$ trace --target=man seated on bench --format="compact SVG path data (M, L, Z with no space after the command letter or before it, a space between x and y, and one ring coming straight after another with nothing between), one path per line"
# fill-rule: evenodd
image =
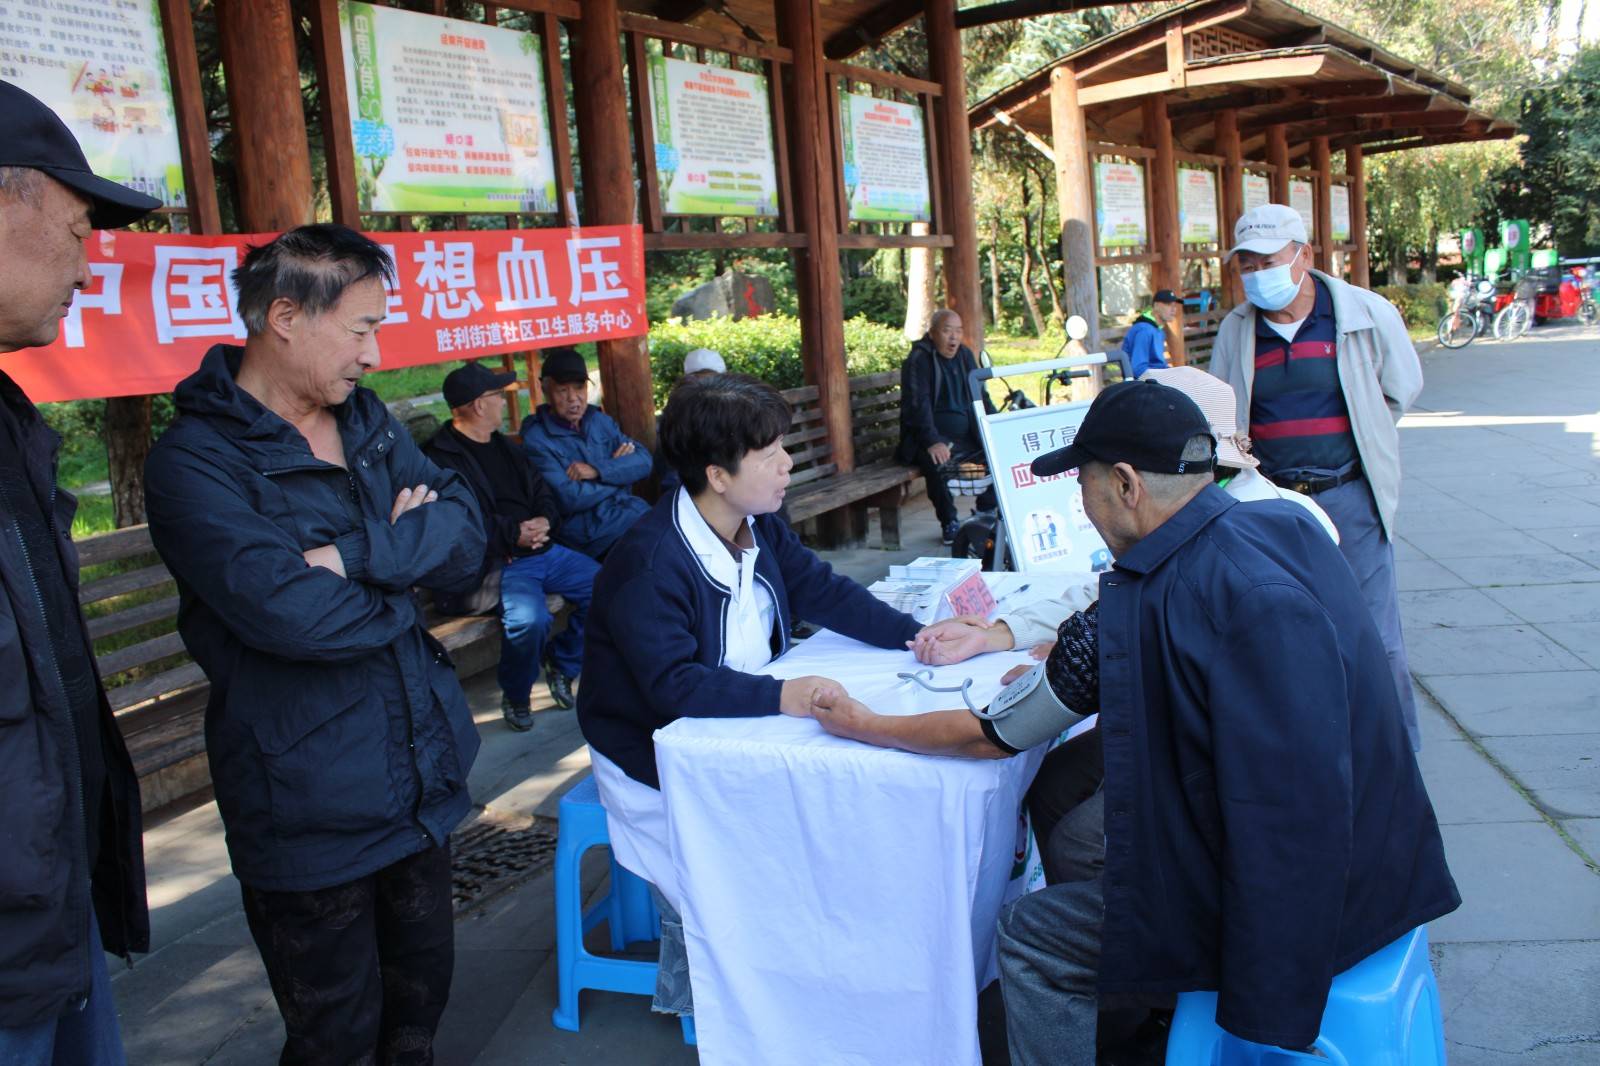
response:
M972 406L974 401L968 375L978 366L973 352L963 344L963 324L958 314L946 308L933 313L927 334L914 344L901 369L900 442L895 456L899 462L919 467L923 475L928 496L941 527L942 543L952 544L959 525L956 507L946 482L949 476L947 464L971 457L982 463L983 450ZM976 510L991 510L997 504L992 486L977 498ZM995 412L986 390L981 396L986 412Z
M663 916L661 975L655 1008L668 1013L691 1013L682 934L676 910L680 897L665 837L666 826L651 734L681 717L806 715L818 693L844 694L836 681L814 675L784 681L755 673L788 648L794 619L811 621L880 648L908 648L923 629L913 618L889 607L815 556L777 516L793 462L781 444L793 414L779 392L763 382L739 374L685 380L675 390L662 419L661 446L683 482L619 540L600 571L590 612L582 687L577 702L579 724L591 749L596 781L608 815L613 853L622 865L655 885Z
M987 708L880 717L834 688L818 689L813 717L837 735L923 753L1000 758L1048 742L1096 708L1104 762L1103 872L1027 894L1001 911L999 953L1011 1059L1018 1066L1095 1064L1099 995L1156 996L1203 988L1220 991L1216 1022L1242 1041L1302 1050L1314 1043L1333 976L1460 903L1408 736L1375 622L1339 549L1306 511L1283 499L1240 504L1212 483L1216 441L1199 407L1181 392L1150 381L1114 385L1096 398L1071 445L1033 460L1033 473L1050 477L1076 468L1088 516L1117 559L1102 578L1097 618L1076 614L1065 623L1050 662L1008 674L1009 688ZM1082 663L1098 669L1088 685Z
M611 417L589 403L588 368L582 356L572 348L552 348L545 353L540 382L546 401L524 419L520 431L524 448L559 501L562 519L555 537L557 542L601 561L620 536L650 509L647 503L632 493L631 486L650 475L652 460L647 448L626 436Z
M530 691L541 667L553 702L562 709L573 708L572 683L581 669L585 614L599 566L591 559L551 540L561 523L556 497L522 449L512 444L500 431L506 408L505 388L516 379L513 373L497 373L470 361L445 377L442 390L453 417L430 440L423 452L440 467L460 472L477 496L487 540L479 592L497 590L503 634L498 672L504 721L515 731L526 731L533 726ZM546 605L547 594L559 595L573 607L564 630L545 646L553 620ZM441 608L467 613L491 609L493 604L456 604L443 598Z

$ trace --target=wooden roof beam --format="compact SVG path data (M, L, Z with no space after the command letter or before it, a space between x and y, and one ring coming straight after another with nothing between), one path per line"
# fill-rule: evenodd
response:
M1254 116L1240 123L1241 133L1254 133L1273 125L1286 124L1293 125L1322 119L1387 114L1424 113L1445 106L1440 98L1431 94L1398 94L1394 96L1312 104Z
M1508 139L1516 134L1516 129L1492 130L1475 137L1465 137L1458 135L1432 135L1374 145L1363 149L1363 155L1368 156L1390 152L1457 143L1467 140L1496 139Z
M1095 0L1005 0L956 11L955 22L959 30L998 22L1087 9L1103 5Z
M824 44L825 57L831 59L843 59L859 51L876 46L883 39L920 16L923 10L922 0L886 0L863 15L857 24L828 38Z

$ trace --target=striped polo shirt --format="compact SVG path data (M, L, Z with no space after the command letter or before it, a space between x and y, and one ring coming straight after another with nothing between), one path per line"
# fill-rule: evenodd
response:
M1320 279L1313 277L1316 292L1314 308L1297 329L1292 342L1286 342L1259 311L1256 316L1254 378L1251 397L1249 436L1263 472L1271 475L1300 470L1341 471L1358 458L1345 398L1340 384L1336 358L1337 331L1329 287Z

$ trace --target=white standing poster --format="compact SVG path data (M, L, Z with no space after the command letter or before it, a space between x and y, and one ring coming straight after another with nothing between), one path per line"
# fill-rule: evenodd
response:
M1291 178L1289 184L1289 204L1301 217L1309 237L1315 238L1314 197L1312 182Z
M927 144L921 107L859 94L845 93L841 110L843 153L843 176L850 218L857 221L927 222L932 220Z
M186 207L182 160L157 0L127 0L67 3L38 0L0 0L0 79L16 84L52 108L77 138L93 172L158 199L168 207Z
M1271 189L1269 179L1264 175L1247 172L1243 174L1243 210L1248 211L1268 203L1271 199Z
M1212 169L1186 168L1178 169L1179 215L1180 241L1184 243L1209 244L1218 241L1218 214L1216 177Z
M538 35L351 0L340 0L340 31L361 210L374 212L545 213L557 211L554 161Z
M1330 191L1331 239L1335 244L1349 243L1352 238L1351 209L1349 187L1342 184L1333 184Z
M1105 249L1138 247L1148 243L1144 173L1142 165L1129 163L1097 162L1095 166L1095 202L1099 247Z
M1035 407L996 415L984 415L979 408L978 421L991 467L1011 553L1018 571L1057 570L1102 571L1110 568L1112 555L1086 515L1074 470L1045 478L1032 474L1032 460L1072 442L1090 404L1085 402Z
M777 178L768 87L764 76L732 69L657 56L651 58L649 87L653 115L656 165L663 212L670 215L773 216L778 212Z

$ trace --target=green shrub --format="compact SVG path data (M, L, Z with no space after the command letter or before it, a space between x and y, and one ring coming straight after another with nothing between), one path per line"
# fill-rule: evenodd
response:
M1448 290L1446 285L1441 283L1429 283L1377 287L1373 291L1387 299L1397 307L1408 327L1426 327L1434 325L1445 312L1448 306Z
M753 375L781 390L804 385L800 321L784 314L737 320L720 317L681 324L672 322L656 324L650 331L650 355L656 403L664 406L668 394L682 375L683 360L688 352L701 346L721 353L731 372ZM874 373L898 368L910 346L897 331L857 316L844 322L846 362L851 376Z
M895 329L900 328L904 321L907 303L905 294L897 283L870 274L846 280L843 286L842 301L843 315L847 320L859 317Z

